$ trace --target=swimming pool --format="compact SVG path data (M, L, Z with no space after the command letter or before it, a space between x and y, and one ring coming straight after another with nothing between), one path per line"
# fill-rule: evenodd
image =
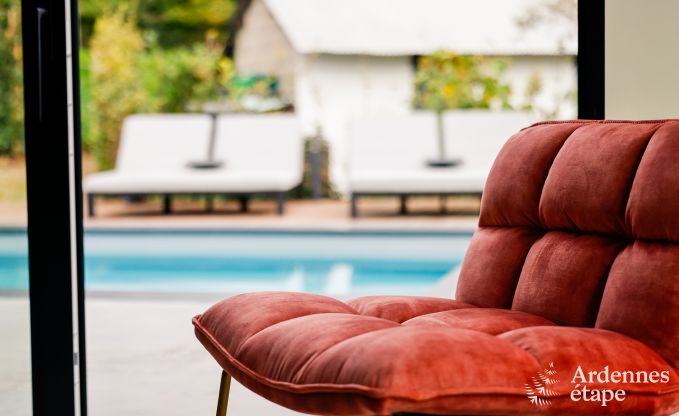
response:
M472 233L367 231L363 232L289 231L181 231L138 230L134 231L96 230L85 233L86 290L100 292L208 293L236 293L264 290L283 290L319 293L334 296L352 296L372 294L425 294L443 277L461 262ZM0 292L23 290L28 286L26 234L21 230L2 230L0 234Z

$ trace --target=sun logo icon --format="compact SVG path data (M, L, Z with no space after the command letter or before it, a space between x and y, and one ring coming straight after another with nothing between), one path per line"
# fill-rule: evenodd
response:
M527 395L527 397L531 403L537 406L548 406L552 404L550 398L558 394L551 387L560 381L556 378L557 372L554 367L554 363L550 362L547 368L536 373L536 376L531 377L530 381L524 385Z

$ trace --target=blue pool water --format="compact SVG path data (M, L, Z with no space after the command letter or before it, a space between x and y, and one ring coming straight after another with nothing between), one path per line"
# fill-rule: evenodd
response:
M301 232L265 231L250 232L146 231L88 231L85 237L86 288L90 291L176 293L235 293L264 290L282 290L301 291L338 296L348 296L372 294L425 294L439 280L459 264L469 243L470 234L458 233L379 232ZM26 289L28 284L26 232L18 230L0 231L0 292Z

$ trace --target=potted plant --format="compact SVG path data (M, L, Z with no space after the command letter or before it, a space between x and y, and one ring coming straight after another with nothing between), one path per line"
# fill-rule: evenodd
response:
M430 55L418 58L415 79L415 92L414 99L416 108L434 111L436 115L437 125L438 154L435 159L427 161L428 165L434 167L448 167L460 164L461 160L449 157L446 147L443 115L447 109L487 109L496 108L511 109L509 102L511 87L501 79L506 69L506 61L499 59L491 59L480 56L460 55L450 51L440 50Z

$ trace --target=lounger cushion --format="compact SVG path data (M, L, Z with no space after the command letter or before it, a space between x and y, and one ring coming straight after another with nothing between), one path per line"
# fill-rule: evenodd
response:
M622 335L601 329L560 327L545 318L517 311L471 307L448 299L393 297L358 298L346 304L323 296L299 293L264 292L236 296L222 301L194 319L197 336L219 363L244 385L270 400L299 411L327 415L388 414L405 411L439 414L450 414L471 409L479 413L530 414L537 408L527 398L525 385L554 363L559 379L551 388L556 394L551 400L550 410L563 413L593 411L570 400L572 385L570 377L580 365L588 369L667 371L672 382L660 385L628 383L620 386L628 393L624 406L611 402L604 408L594 407L595 411L639 413L665 411L669 402L679 400L679 379L675 371L656 353L640 342ZM410 319L383 312L401 305ZM610 388L603 383L594 382L589 388Z
M158 193L211 193L266 192L287 191L299 183L297 176L283 172L232 172L225 168L199 170L181 169L177 172L156 173L148 172L125 172L116 170L99 173L88 178L85 183L86 188L89 193L100 194L112 194L117 195L124 194L145 193L149 194Z
M450 168L428 167L427 161L438 158L437 122L434 112L420 111L405 115L391 116L371 116L355 120L348 126L349 140L349 187L352 193L375 194L396 194L400 193L421 194L446 194L481 193L495 157L507 138L516 131L532 122L532 115L526 112L461 110L445 112L443 116L446 157L462 161L459 165Z
M114 195L167 193L171 194L228 193L263 193L288 191L301 183L303 172L303 141L295 116L288 114L257 115L249 114L232 114L220 116L214 126L210 116L190 114L131 115L124 122L115 170L90 174L83 183L85 191L92 194L110 194ZM216 169L192 169L189 165L206 160L211 143L211 133L213 126L215 130L213 159L221 164Z
M349 180L352 192L357 193L375 194L386 193L409 193L413 194L440 193L480 193L483 189L488 172L481 170L467 170L460 167L444 168L426 168L423 163L422 168L413 170L375 171L367 171L352 173Z

